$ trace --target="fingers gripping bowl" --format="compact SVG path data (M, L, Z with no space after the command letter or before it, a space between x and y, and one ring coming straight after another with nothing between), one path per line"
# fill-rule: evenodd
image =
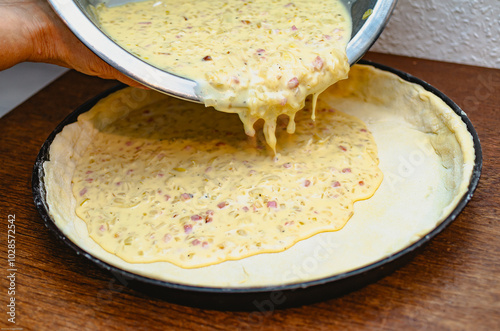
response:
M203 298L206 307L228 309L256 309L254 301L268 298L274 292L284 292L287 299L279 306L290 306L319 300L348 291L373 281L390 272L412 257L415 251L451 223L470 199L479 179L481 164L481 150L475 131L466 116L452 101L424 82L396 70L373 64L353 67L350 78L329 89L320 98L333 107L363 120L373 134L378 147L381 170L384 174L384 180L373 198L355 203L355 214L341 231L321 233L299 242L284 252L271 254L261 254L242 259L194 269L184 269L165 262L147 263L128 263L105 251L90 238L85 224L74 212L75 200L71 192L72 163L85 148L95 129L87 123L73 123L80 114L88 110L113 90L80 107L58 127L43 146L36 163L33 180L35 202L47 226L68 245L100 266L126 277L128 283L144 290L151 290L172 300L191 305L204 305L198 299Z

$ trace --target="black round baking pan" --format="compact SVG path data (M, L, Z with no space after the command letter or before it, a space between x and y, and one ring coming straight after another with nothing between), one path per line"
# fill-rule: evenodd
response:
M475 164L467 192L463 196L458 204L448 217L428 234L410 246L383 259L361 268L321 279L299 283L276 286L235 288L203 287L179 284L145 277L115 267L93 256L68 239L50 217L45 192L43 163L49 159L49 148L56 135L61 132L64 126L76 121L79 115L91 109L99 100L125 86L119 85L95 97L81 106L60 123L44 143L37 157L33 172L32 185L35 204L45 224L53 234L78 254L83 256L102 268L112 273L121 284L156 297L160 297L168 301L185 305L218 310L243 310L266 311L303 305L324 300L345 294L374 282L391 273L408 262L433 238L447 227L459 214L471 198L479 180L482 166L482 153L480 144L477 134L470 121L462 110L451 100L437 89L425 82L404 72L382 65L366 61L360 61L361 64L367 64L395 74L407 81L421 85L425 89L439 97L458 114L466 125L473 138L475 153Z

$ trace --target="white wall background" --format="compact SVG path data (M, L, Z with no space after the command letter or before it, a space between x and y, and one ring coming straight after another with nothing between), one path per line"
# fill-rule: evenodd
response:
M371 49L378 52L451 62L488 67L495 68L500 68L500 0L398 0L397 5L389 22L379 39Z

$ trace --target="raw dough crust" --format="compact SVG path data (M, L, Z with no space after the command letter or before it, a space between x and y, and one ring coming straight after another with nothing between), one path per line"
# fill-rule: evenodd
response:
M403 249L432 231L455 207L467 190L472 173L475 157L472 138L461 118L438 97L418 85L406 82L395 75L369 66L357 65L351 69L349 80L337 83L319 97L337 109L362 119L374 136L379 150L380 168L384 174L384 180L373 198L355 203L355 214L341 231L322 233L300 242L284 252L258 255L236 261L229 261L215 265L196 269L184 269L165 262L142 264L127 263L116 256L105 251L88 236L86 224L75 215L75 200L72 193L71 181L76 162L99 127L105 126L116 117L166 97L154 92L129 88L113 94L102 100L90 111L80 116L78 121L67 126L55 138L50 149L50 160L44 164L46 189L50 215L64 234L88 253L110 264L136 274L176 283L214 287L247 287L281 285L323 278L368 265Z

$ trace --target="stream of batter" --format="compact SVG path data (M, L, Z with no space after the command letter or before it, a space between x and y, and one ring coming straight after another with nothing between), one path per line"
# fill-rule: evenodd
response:
M90 236L106 250L131 263L166 261L184 268L200 267L266 252L280 252L318 232L340 230L353 215L353 202L371 197L382 181L374 139L360 120L337 111L318 100L318 94L337 81L346 78L349 68L345 50L351 31L350 16L339 0L215 0L185 1L163 0L131 3L120 6L96 8L96 14L104 30L124 48L155 66L198 82L204 103L226 114L172 98L138 109L107 126L96 134L78 164L73 179L73 193L77 200L76 214L87 223ZM263 130L256 130L254 124L263 121ZM312 95L305 109L306 99Z
M337 81L347 78L349 66L345 50L351 34L351 18L340 0L200 0L196 1L154 0L152 1L136 2L114 7L99 6L96 11L99 22L107 34L123 47L140 58L162 69L193 80L199 84L202 98L206 106L213 106L219 111L237 113L244 125L245 132L251 136L255 135L254 123L260 119L265 120L263 129L268 145L276 151L275 129L278 116L284 114L289 116L287 131L292 134L295 130L295 114L304 107L306 96L313 94L313 111L311 115L314 120L315 102L318 94Z

